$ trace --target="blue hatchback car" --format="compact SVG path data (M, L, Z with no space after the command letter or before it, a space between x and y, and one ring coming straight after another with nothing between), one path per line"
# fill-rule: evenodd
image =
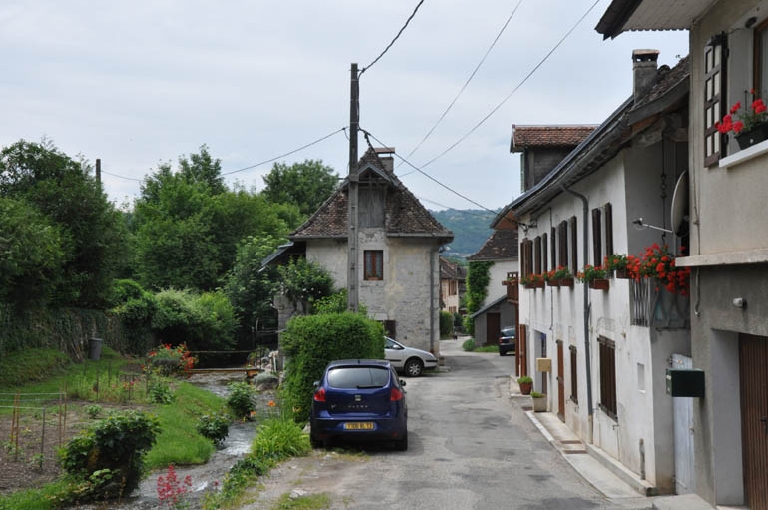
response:
M316 382L310 416L310 441L314 447L328 447L334 439L346 439L352 441L381 442L392 442L399 451L408 450L407 417L408 413L404 390L405 382L398 379L396 372L388 361L377 359L332 360L326 367L322 379Z

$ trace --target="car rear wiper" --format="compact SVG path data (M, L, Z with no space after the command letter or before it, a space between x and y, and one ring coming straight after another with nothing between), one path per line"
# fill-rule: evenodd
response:
M357 385L357 389L363 389L380 388L383 386L379 385Z

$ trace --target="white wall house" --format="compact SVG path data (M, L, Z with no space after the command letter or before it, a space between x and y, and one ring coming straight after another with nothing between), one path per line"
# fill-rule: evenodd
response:
M520 329L518 350L523 363L520 371L533 377L535 390L546 393L549 410L559 416L593 451L613 459L645 481L637 489L649 494L674 492L675 460L673 437L673 399L665 392L665 376L674 355L691 356L687 297L668 293L651 279L631 280L610 275L607 290L592 289L585 283L534 288L520 287L518 296ZM638 254L654 243L669 245L674 254L684 240L646 225L670 229L670 204L673 187L687 166L688 59L684 59L674 68L656 68L657 51L642 50L632 54L635 87L632 96L555 166L498 215L517 219L519 226L520 275L542 274L558 266L568 267L573 275L587 264L602 265L607 254ZM537 371L537 358L551 359L551 371ZM641 228L632 221L642 216Z
M439 248L453 240L453 234L439 223L405 187L393 173L393 148L367 150L358 164L359 190L357 284L359 302L366 307L369 317L382 322L390 335L410 346L439 353L440 272ZM309 261L317 263L329 271L337 288L348 288L348 183L346 179L324 204L302 225L288 236L292 244L284 249L283 254L272 258L276 263L288 256L304 256ZM295 311L285 303L278 301L280 329Z
M733 130L723 133L716 126L738 101L742 107L734 115L733 121L741 120L755 99L768 99L768 0L693 0L672 3L664 0L635 0L631 2L613 0L596 29L606 37L617 37L624 31L684 29L690 30L690 85L688 210L691 227L689 256L678 259L678 264L691 268L691 299L692 367L704 373L704 396L693 399L692 439L695 453L695 492L712 505L745 506L752 509L768 509L768 310L768 181L768 143L760 129L750 130L747 124L738 138Z

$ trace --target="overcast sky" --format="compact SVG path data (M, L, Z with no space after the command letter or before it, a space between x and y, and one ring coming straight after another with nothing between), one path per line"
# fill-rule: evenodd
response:
M399 154L429 177L396 159L396 173L427 209L498 209L520 195L519 156L509 152L512 125L599 124L632 93L632 49L659 49L659 64L673 66L688 52L688 32L646 32L627 34L605 41L594 29L610 0L556 0L425 0L398 39L380 59L371 65L392 41L416 7L419 0L271 0L231 1L165 0L113 2L42 0L4 0L0 6L0 60L5 64L0 81L0 146L5 147L21 139L37 142L46 137L68 156L102 161L103 182L110 199L119 205L130 203L140 192L141 181L165 161L175 165L180 156L196 153L204 143L221 163L227 182L258 191L273 162L237 171L273 159L288 164L310 159L321 160L342 176L347 174L349 145L344 129L349 123L351 62L368 69L360 76L360 126ZM421 143L459 94L498 36L498 41L457 101L425 142ZM279 157L327 136L325 140L287 156ZM360 136L360 155L368 147Z

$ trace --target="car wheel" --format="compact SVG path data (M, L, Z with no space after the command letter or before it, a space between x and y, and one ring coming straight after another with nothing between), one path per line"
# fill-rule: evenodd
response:
M310 434L309 438L311 447L314 448L319 448L323 446L323 442L320 440L316 438L311 434Z
M407 432L406 434L403 438L396 441L395 442L395 449L399 451L407 451L408 447L408 437Z
M423 369L423 364L421 360L414 358L410 358L406 363L404 367L405 374L409 376L416 377L421 376Z

